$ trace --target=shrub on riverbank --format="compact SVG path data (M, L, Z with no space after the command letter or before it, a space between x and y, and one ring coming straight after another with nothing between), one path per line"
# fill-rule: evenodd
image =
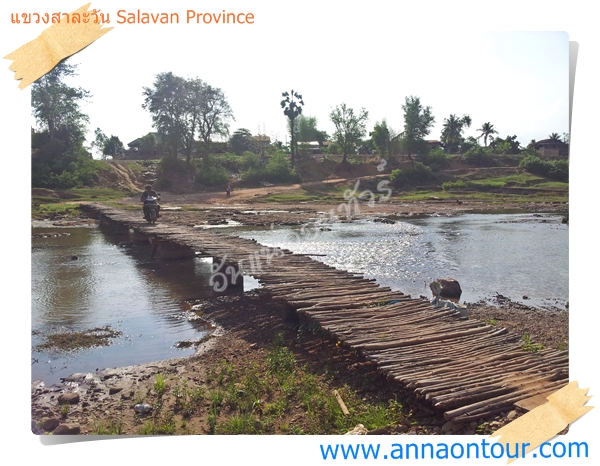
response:
M300 179L295 169L291 168L290 162L285 154L281 152L276 152L270 158L268 162L264 165L260 164L260 159L258 155L254 157L246 156L244 163L249 168L242 173L242 180L249 184L257 184L262 181L277 183L282 183L299 182Z
M535 155L528 155L523 158L519 164L519 167L525 169L530 173L550 178L559 181L567 182L569 175L569 165L568 160L564 159L558 160L544 160Z

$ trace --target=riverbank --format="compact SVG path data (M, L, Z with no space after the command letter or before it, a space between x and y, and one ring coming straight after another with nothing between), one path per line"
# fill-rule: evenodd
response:
M506 412L490 419L480 419L464 425L448 423L423 400L419 400L399 384L389 380L371 363L335 342L311 323L295 320L286 305L279 301L272 301L266 292L257 290L241 295L233 295L188 303L190 308L217 326L217 330L200 344L194 356L84 374L76 374L51 387L32 385L32 429L39 434L53 432L60 424L65 432L85 434L274 434L337 434L347 432L362 423L369 432L383 434L461 434L490 433L521 414L518 410ZM547 341L545 332L551 327L542 324L546 316L520 305L494 309L488 305L469 305L470 316L494 317L503 326L518 334L531 334L531 342ZM553 328L555 341L568 345L568 324ZM151 413L137 414L134 407L144 403L152 407ZM338 393L351 414L344 415L333 390Z

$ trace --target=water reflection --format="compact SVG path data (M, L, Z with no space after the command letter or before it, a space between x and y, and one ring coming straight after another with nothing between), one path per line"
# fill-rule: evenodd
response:
M142 242L132 242L128 236L106 236L96 228L60 228L61 233L68 232L70 236L32 238L32 343L34 347L43 342L45 334L69 331L77 331L109 325L123 334L109 347L88 349L71 354L65 354L49 351L33 351L32 377L50 383L75 372L88 372L98 368L124 366L192 354L193 348L177 349L173 346L178 341L201 338L207 329L198 322L188 322L181 304L183 300L214 296L209 283L211 260L203 259L176 261L150 261L151 246ZM35 229L34 233L39 234L51 230Z

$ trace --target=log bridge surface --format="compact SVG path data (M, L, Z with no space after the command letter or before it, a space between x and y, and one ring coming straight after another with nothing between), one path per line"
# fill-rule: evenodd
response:
M546 395L568 384L568 352L546 349L532 353L523 350L520 336L501 328L471 319L460 319L456 311L433 307L427 300L415 299L358 275L333 268L306 256L275 248L266 248L257 242L210 229L204 229L162 222L152 225L143 222L139 212L119 210L95 204L83 206L103 222L115 223L156 239L183 247L213 258L213 263L253 265L252 274L275 299L284 300L299 313L314 321L339 341L359 351L389 377L399 381L444 414L445 419L462 422L480 419L512 409L515 403L525 400L537 400L534 405L546 400L539 395ZM242 272L232 266L229 271L232 279Z

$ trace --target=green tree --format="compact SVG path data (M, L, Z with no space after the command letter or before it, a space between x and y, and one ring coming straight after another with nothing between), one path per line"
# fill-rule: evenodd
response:
M404 111L404 131L401 136L404 148L410 158L413 153L421 152L426 150L426 145L424 138L430 133L435 120L430 107L423 107L420 102L420 98L413 96L405 97L405 103L402 107Z
M195 100L194 113L198 115L199 122L198 129L200 137L204 143L204 150L205 154L209 154L211 141L214 136L223 137L227 137L229 133L229 129L228 120L235 120L232 110L225 96L224 92L220 89L204 83L199 85L196 79L194 86L198 86L193 95Z
M285 92L282 93L283 100L279 103L284 110L284 114L289 120L289 127L291 135L291 166L295 167L295 134L296 130L295 123L296 118L302 113L302 106L304 103L301 95L292 90L291 93Z
M139 147L140 155L144 157L150 157L156 155L157 141L156 137L154 133L148 133L140 139L140 145Z
M91 143L92 149L96 150L97 153L101 158L105 158L103 151L108 138L102 131L100 128L96 128L95 133L95 140Z
M120 140L117 136L112 135L107 139L103 148L103 154L106 156L111 156L113 159L122 154L124 150L124 146Z
M551 141L558 142L562 142L560 135L557 133L551 133L549 136L549 138Z
M86 127L89 119L81 110L80 105L85 99L90 97L89 92L79 87L73 87L66 84L65 79L77 76L76 66L62 62L47 74L33 83L31 91L32 112L38 126L37 130L32 129L32 164L31 168L32 186L50 188L69 188L86 185L91 185L96 181L98 168L91 156L84 147Z
M155 128L162 134L165 141L170 148L172 157L176 157L181 150L186 155L186 162L190 163L194 147L196 146L196 134L202 140L205 153L209 152L212 136L226 136L228 132L228 120L233 118L233 114L222 90L209 85L198 78L190 79L185 79L175 75L171 71L157 75L153 87L146 87L143 92L144 100L142 107L151 113Z
M328 138L328 134L324 131L318 130L317 125L318 121L316 117L310 116L300 115L296 120L297 124L296 131L297 136L296 139L297 142L308 142L317 141L321 146Z
M231 137L229 142L232 150L238 156L242 155L245 151L250 150L251 146L251 140L252 134L248 129L242 128L235 131Z
M154 126L161 134L171 152L171 156L176 157L182 145L187 152L191 153L191 146L185 147L183 142L189 139L190 133L192 138L196 129L189 121L194 119L189 115L188 109L186 83L184 79L175 75L171 72L166 72L157 75L152 88L145 87L143 91L144 99L142 107L151 113Z
M516 135L508 136L504 139L497 137L490 143L490 147L497 153L504 154L517 154L521 151L520 144L518 140Z
M390 131L388 127L385 119L383 119L381 123L376 122L373 131L369 133L373 144L379 154L383 158L388 158L390 145L391 135Z
M72 87L63 82L65 78L77 76L77 66L62 62L51 71L33 83L31 91L32 112L41 131L46 131L50 139L58 139L64 142L68 148L83 142L87 123L89 122L89 117L82 112L80 106L83 101L91 96L89 92L80 87Z
M451 114L449 118L445 119L441 136L441 140L447 153L453 153L457 152L464 139L462 134L464 129L462 128L471 126L471 119L469 115L465 115L461 118L458 118L455 114Z
M483 124L481 128L476 131L482 132L481 133L481 134L478 138L478 139L482 137L484 138L484 144L487 148L487 143L488 137L489 137L494 134L498 134L498 133L490 122L487 122Z
M347 164L347 156L355 150L355 146L359 143L366 133L366 123L368 119L368 113L363 107L358 114L355 114L353 109L348 107L343 102L340 106L336 106L330 115L330 119L334 123L336 130L333 135L334 140L341 147L343 155L342 163Z

